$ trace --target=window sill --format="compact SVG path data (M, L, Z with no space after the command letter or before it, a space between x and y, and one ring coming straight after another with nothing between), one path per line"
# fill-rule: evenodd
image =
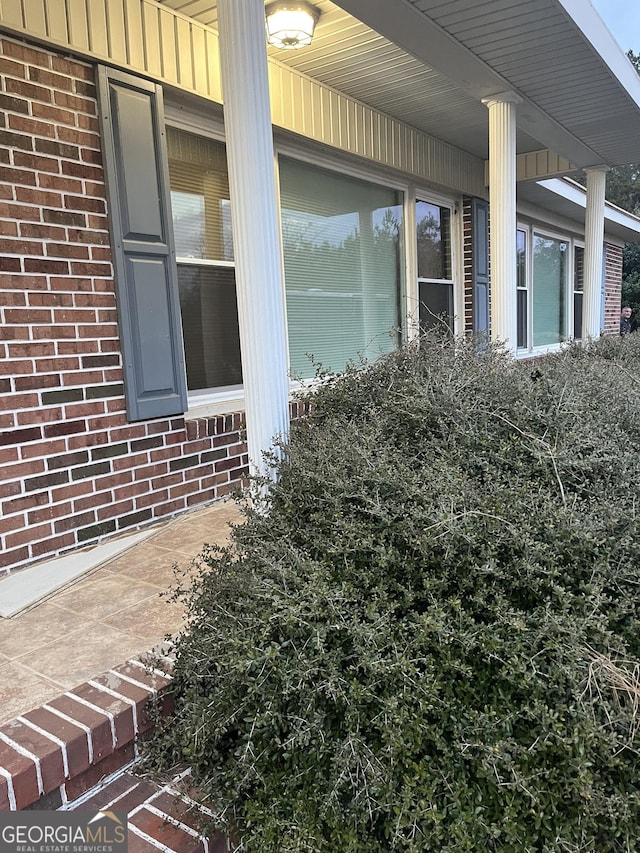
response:
M528 349L518 349L516 353L516 358L524 360L531 358L535 358L546 355L559 352L570 342L568 341L563 341L561 343L535 347Z

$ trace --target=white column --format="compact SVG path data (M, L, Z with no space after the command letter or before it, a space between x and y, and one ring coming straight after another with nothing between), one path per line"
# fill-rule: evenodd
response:
M601 329L601 298L604 228L605 190L607 166L594 166L586 169L587 181L587 191L585 221L585 241L584 264L583 297L582 335L583 340L599 337Z
M287 437L289 425L287 349L283 296L282 270L269 91L263 0L218 0L219 31L225 129L232 214L240 340L245 398L248 448L251 471L273 477L272 469L263 460L262 453L269 449L275 436Z
M516 105L522 99L514 92L508 92L482 99L489 110L489 191L490 213L490 278L491 340L502 342L510 352L515 353L517 346L516 252Z

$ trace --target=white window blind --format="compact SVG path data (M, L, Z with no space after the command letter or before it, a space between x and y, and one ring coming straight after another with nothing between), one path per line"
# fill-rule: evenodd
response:
M222 143L168 126L167 135L172 212L178 267L178 278L188 389L197 391L241 385L242 379L237 310L231 217L225 147Z
M533 346L557 344L566 337L567 242L534 234L533 243Z
M291 373L293 378L311 378L315 373L315 363L332 372L341 371L349 361L358 361L361 356L370 359L395 348L399 343L402 276L403 192L283 157L280 161L281 204L287 314Z

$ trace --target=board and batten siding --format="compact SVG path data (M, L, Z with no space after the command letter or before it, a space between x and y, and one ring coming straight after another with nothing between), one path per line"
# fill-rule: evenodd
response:
M152 0L0 0L0 29L66 49L82 56L109 63L222 104L218 36L214 30ZM341 150L411 174L417 180L424 180L471 195L485 196L484 165L482 160L419 131L285 66L269 59L273 124L279 127Z

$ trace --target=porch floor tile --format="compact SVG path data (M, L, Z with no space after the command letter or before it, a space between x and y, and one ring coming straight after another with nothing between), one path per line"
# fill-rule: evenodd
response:
M240 513L234 501L219 501L158 525L156 530L124 553L109 560L43 602L10 618L0 618L0 724L5 723L85 681L127 660L162 645L167 634L175 635L183 625L183 607L162 595L175 586L174 563L183 571L193 572L192 561L205 544L226 544L230 530L229 524L240 521Z

